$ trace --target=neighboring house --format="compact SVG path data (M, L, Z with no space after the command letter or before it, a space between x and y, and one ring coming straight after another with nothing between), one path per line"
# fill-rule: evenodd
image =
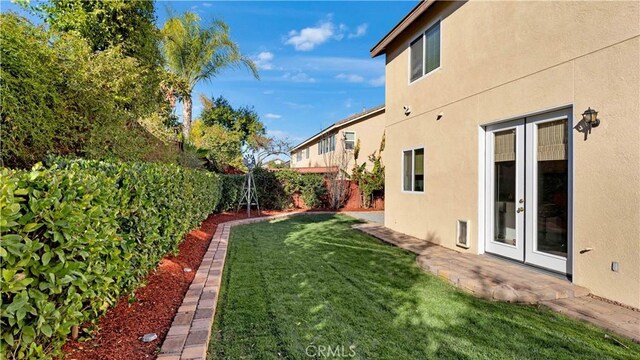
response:
M378 150L383 136L385 123L385 106L381 105L339 121L300 143L291 150L291 168L295 169L300 172L311 173L332 173L341 169L350 174L354 163L353 150L360 141L359 164L366 162L368 167L372 166L368 161L368 156Z
M490 253L562 274L599 295L640 309L640 2L563 2L497 1L440 2L422 1L371 50L372 57L386 55L386 149L385 224L388 228L464 252ZM587 120L593 120L587 109L596 109L599 125L590 131Z
M279 158L275 158L266 162L265 167L268 169L278 169L289 168L290 166L290 161L288 160L284 160Z

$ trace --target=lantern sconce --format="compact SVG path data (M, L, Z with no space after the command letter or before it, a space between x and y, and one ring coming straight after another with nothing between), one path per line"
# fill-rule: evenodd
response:
M598 113L596 110L592 109L589 107L582 115L582 119L586 124L588 129L588 133L591 134L591 129L596 127L600 125L600 121L597 117Z

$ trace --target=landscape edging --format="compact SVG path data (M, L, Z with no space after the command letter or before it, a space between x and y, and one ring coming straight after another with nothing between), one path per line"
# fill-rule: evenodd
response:
M207 351L217 306L218 296L220 289L230 232L231 228L235 226L286 218L298 215L329 214L336 213L327 211L315 212L298 211L271 216L250 218L225 222L218 225L212 239L192 282L175 317L164 341L157 359L166 360L206 359Z

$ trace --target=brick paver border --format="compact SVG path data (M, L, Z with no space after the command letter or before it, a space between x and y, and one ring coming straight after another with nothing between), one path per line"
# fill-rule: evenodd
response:
M205 360L212 329L226 256L230 232L233 226L255 223L305 214L333 214L333 212L292 212L273 216L252 218L226 222L218 225L215 233L191 284L176 315L164 341L157 359L162 360Z

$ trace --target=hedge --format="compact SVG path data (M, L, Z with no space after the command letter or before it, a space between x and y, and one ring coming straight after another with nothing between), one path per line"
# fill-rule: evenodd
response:
M271 171L261 168L256 168L254 171L254 178L256 185L258 200L261 209L285 209L293 206L293 195L299 192L306 206L312 208L321 207L324 198L327 192L322 175L314 174L302 174L292 170L287 170ZM236 211L242 191L242 188L245 181L245 175L222 175L222 194L218 209L220 211Z
M73 326L96 319L120 297L139 287L146 274L169 252L175 252L185 233L197 226L217 207L220 197L220 178L212 173L182 168L177 166L145 163L124 163L118 164L84 160L74 161L56 160L50 168L38 164L29 171L2 169L0 173L1 184L0 203L0 255L2 262L0 354L2 358L47 358L59 352Z

